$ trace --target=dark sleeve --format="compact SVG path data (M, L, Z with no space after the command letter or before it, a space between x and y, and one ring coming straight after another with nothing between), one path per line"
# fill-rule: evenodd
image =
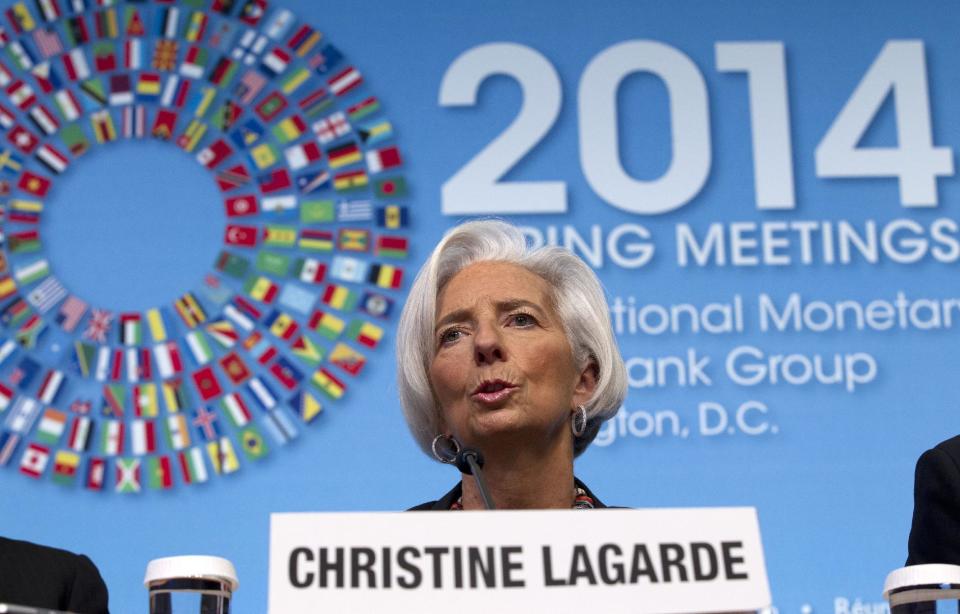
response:
M80 555L76 557L75 573L70 591L69 603L66 609L79 614L108 614L108 593L107 588L95 565L86 556Z
M909 540L907 565L935 563L960 564L960 468L952 454L939 446L924 453L917 462L914 487L914 512Z

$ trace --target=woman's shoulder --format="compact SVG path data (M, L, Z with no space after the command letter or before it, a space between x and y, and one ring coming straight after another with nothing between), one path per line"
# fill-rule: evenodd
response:
M451 509L452 504L460 498L462 494L462 485L459 481L451 490L438 500L426 502L410 508L406 511L447 511Z

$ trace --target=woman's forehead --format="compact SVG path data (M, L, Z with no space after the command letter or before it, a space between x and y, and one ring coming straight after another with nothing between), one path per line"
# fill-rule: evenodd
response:
M552 311L550 287L544 279L520 265L501 261L486 261L468 265L451 278L438 295L436 318L441 318L445 312L468 308L486 303L505 304L512 302L524 302L533 304L547 311Z

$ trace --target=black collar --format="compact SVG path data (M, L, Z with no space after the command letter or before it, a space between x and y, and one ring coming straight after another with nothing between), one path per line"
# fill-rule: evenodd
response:
M458 500L462 495L462 482L458 482L451 490L438 500L425 503L411 508L407 511L448 511L454 502ZM582 481L575 477L575 485L585 491L587 495L592 498L596 509L608 507L599 500Z

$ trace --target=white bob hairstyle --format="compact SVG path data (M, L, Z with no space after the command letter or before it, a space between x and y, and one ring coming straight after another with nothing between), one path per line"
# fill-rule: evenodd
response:
M574 440L574 455L579 455L594 439L602 422L616 414L626 394L626 371L612 332L608 306L600 282L590 268L570 251L555 246L530 250L523 235L516 227L499 220L469 221L448 231L417 275L400 318L396 346L399 396L407 422L414 437L424 452L431 456L431 443L442 428L441 410L434 397L428 371L434 354L434 332L438 294L456 274L473 263L485 261L500 261L516 264L544 279L552 290L552 300L562 323L578 370L594 363L597 376L597 386L590 400L585 405L588 420L585 432Z

